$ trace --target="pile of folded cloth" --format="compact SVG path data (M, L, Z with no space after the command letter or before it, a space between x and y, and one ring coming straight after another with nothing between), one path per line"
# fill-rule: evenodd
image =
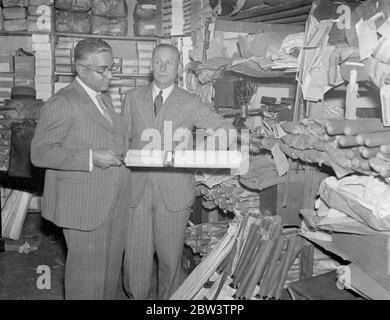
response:
M3 30L8 31L51 31L51 0L3 0L2 3L2 15L0 13L0 25L2 23ZM40 18L40 23L38 23L38 18ZM3 16L5 20L1 21Z

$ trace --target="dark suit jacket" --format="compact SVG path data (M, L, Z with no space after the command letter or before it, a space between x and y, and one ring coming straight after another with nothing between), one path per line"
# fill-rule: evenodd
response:
M213 129L222 128L229 129L234 127L229 122L205 105L197 95L188 92L176 86L165 102L157 117L155 117L153 112L152 91L152 84L141 88L137 88L128 92L124 104L124 116L128 123L130 130L129 135L131 139L130 149L142 150L149 142L141 141L142 133L147 129L155 129L159 131L161 135L162 143L164 142L164 121L171 121L173 134L176 129L183 127L192 131L194 127L206 129L209 128ZM145 186L148 181L150 173L154 175L158 182L166 208L171 211L181 211L189 207L193 202L195 195L194 170L171 168L154 169L146 168L132 168L132 192L131 203L132 207L136 207L141 199Z
M121 154L125 153L128 148L127 126L123 118L114 111L110 98L105 96L106 102L112 106L110 113L114 123L113 128L107 121L85 91L78 82L74 82L54 95L42 108L39 120L31 146L31 160L35 166L47 168L45 178L42 216L61 227L83 230L92 230L97 228L105 219L114 205L114 198L119 180L125 176L129 177L130 170L124 167L113 167L102 169L95 167L89 173L89 157L90 149L108 149Z

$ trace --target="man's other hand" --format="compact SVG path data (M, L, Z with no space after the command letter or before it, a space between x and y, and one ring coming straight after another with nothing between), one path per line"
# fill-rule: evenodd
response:
M122 164L121 160L117 157L113 151L109 150L92 150L92 157L93 165L100 168L104 169L109 167L112 166L121 166Z

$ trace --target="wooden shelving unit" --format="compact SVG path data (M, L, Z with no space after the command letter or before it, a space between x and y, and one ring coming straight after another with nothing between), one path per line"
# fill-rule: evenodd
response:
M113 74L113 77L133 78L148 78L151 76L148 74L133 74L115 73L117 74ZM58 76L76 76L76 73L59 72L55 72L55 75Z
M81 38L94 38L110 40L115 40L136 41L156 41L162 38L150 37L138 37L120 36L104 35L84 34L66 33L58 32L54 32L53 35L56 36L66 37Z

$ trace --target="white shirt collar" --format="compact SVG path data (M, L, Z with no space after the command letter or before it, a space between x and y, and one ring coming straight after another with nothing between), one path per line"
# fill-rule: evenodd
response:
M172 92L174 88L174 84L164 89L162 89L158 88L153 82L152 97L154 102L155 97L159 94L160 90L164 91L163 92L162 94L163 100L164 103L166 100Z
M98 92L94 90L88 86L77 76L76 79L78 82L83 88L92 99L95 99L98 93Z

